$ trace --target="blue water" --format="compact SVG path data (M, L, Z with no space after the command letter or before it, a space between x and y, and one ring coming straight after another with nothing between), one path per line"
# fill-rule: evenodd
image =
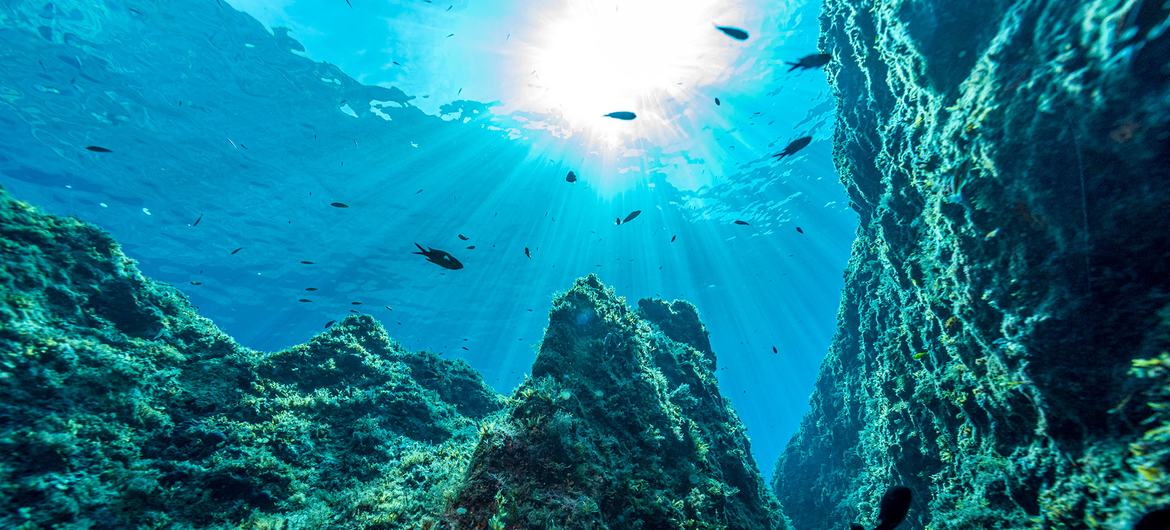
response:
M798 423L835 326L842 274L857 223L831 165L832 99L821 70L788 73L784 63L816 50L818 2L700 4L753 34L742 43L710 30L679 64L646 63L613 79L679 73L667 91L611 95L612 84L573 77L575 62L540 55L565 22L562 3L476 2L259 1L196 0L168 3L7 1L0 8L0 183L18 197L52 212L76 216L109 230L148 275L181 288L204 314L246 346L271 351L304 341L352 310L374 315L403 346L466 359L504 393L522 380L536 353L551 296L592 271L632 302L646 296L687 299L698 307L719 358L719 382L748 428L755 455L765 475ZM646 28L655 18L623 2L612 31L584 50L615 53L601 42ZM412 254L415 242L451 251L466 267L446 271ZM804 133L815 137L810 147L782 161L769 156ZM613 110L637 111L638 120L623 122L602 118L593 106L609 103ZM560 69L556 81L542 75L533 64ZM643 213L625 226L613 223L635 209ZM88 144L109 148L110 154L86 151ZM590 71L620 59L601 57ZM595 1L595 11L620 7ZM581 180L566 183L569 169Z

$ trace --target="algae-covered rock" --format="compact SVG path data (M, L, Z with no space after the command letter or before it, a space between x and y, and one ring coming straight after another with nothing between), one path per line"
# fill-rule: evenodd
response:
M474 447L477 422L504 403L465 363L402 350L370 316L350 316L304 345L268 355L243 348L197 314L177 290L144 278L104 232L75 220L44 215L0 190L0 416L0 526L11 528L257 527L261 528L414 528L440 513Z
M776 467L775 489L798 528L844 528L850 521L872 523L882 491L895 482L911 487L915 498L907 528L1123 528L1151 509L1170 504L1170 422L1165 414L1170 342L1170 232L1166 228L1170 175L1170 72L1166 67L1170 33L1160 30L1170 12L1164 3L1048 0L972 2L828 0L824 11L822 49L836 58L827 70L837 101L836 163L861 222L846 276L839 331L823 365L808 415Z
M694 308L683 302L642 301L639 316L594 276L587 276L555 299L547 331L529 379L514 392L504 418L486 423L461 490L446 512L455 528L600 528L623 529L690 528L787 529L776 501L764 485L754 463L742 424L715 386L714 358Z

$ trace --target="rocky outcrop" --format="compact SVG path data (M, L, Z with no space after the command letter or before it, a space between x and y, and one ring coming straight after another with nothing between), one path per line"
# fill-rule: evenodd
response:
M304 345L268 355L242 348L197 314L177 290L144 278L104 232L77 221L44 215L0 190L0 379L0 526L7 528L96 528L244 526L254 528L398 528L434 522L474 448L477 422L502 406L503 400L464 363L402 350L370 316L350 316Z
M1170 206L1170 116L1168 9L1157 2L1068 1L884 2L828 0L823 17L823 49L837 58L828 71L838 102L835 160L861 222L847 274L839 330L822 368L808 415L776 467L775 489L797 528L844 528L850 521L871 522L881 493L892 483L906 484L916 493L907 528L1121 528L1150 510L1170 503L1170 426L1166 412L1170 364L1170 233L1164 225Z
M529 379L512 396L505 417L485 425L462 488L447 512L455 528L612 528L616 529L687 528L773 529L788 528L757 470L742 425L718 390L713 372L714 358L694 308L684 302L641 301L637 314L594 276L583 278L554 301L548 328Z

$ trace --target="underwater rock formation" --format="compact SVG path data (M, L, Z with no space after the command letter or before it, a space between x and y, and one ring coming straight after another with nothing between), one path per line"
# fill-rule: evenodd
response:
M836 163L861 222L846 276L838 333L822 368L807 417L777 464L774 488L797 528L844 528L853 521L869 523L883 491L892 484L907 484L916 495L906 528L1123 528L1170 500L1170 250L1166 211L1170 211L1170 70L1170 33L1158 28L1170 14L1164 3L1087 1L887 2L828 0L823 17L823 50L837 58L827 71L838 102Z
M0 423L0 526L7 528L77 527L97 528L246 526L256 528L391 528L413 526L440 514L474 448L477 421L503 406L503 400L465 363L402 350L370 316L350 316L304 345L268 355L243 348L197 314L177 289L144 278L108 235L79 221L44 215L0 190Z
M460 491L446 512L456 528L619 528L623 529L682 528L787 529L776 501L758 474L742 424L717 389L707 334L692 306L683 302L641 301L639 315L592 275L578 280L571 289L556 298L532 375L513 393L505 416L482 427L482 435Z

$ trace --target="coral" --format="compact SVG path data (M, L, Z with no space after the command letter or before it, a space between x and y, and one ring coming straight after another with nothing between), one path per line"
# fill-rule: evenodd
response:
M827 70L838 104L835 161L861 222L846 276L837 335L822 368L807 417L777 464L774 487L799 528L843 527L855 520L868 524L884 488L904 483L916 493L908 528L1117 528L1170 501L1168 490L1154 486L1166 474L1165 387L1169 376L1160 359L1167 349L1170 234L1158 223L1170 206L1163 184L1169 180L1170 88L1164 62L1170 34L1150 30L1170 14L1157 2L990 1L978 3L829 0L822 18L822 48L838 59Z

